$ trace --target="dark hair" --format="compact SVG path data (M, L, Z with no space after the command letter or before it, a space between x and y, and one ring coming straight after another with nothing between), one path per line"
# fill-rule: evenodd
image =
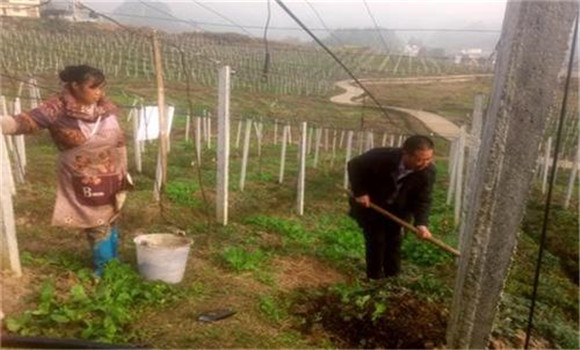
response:
M102 71L96 68L86 65L80 65L76 66L68 66L59 73L59 77L61 81L67 84L74 82L82 84L92 79L93 81L92 87L96 87L100 85L105 81L105 77Z
M404 151L409 154L413 154L415 151L422 150L430 150L434 149L434 143L429 137L420 135L413 135L408 138L404 141L403 148Z

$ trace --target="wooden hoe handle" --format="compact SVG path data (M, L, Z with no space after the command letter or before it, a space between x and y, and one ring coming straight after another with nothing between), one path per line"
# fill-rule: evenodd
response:
M378 206L371 202L370 207L384 216L396 222L402 226L416 234L418 237L419 231L416 227L394 215L386 210ZM423 239L427 241L432 243L442 249L458 257L460 256L460 252L444 243L436 238L430 237L430 238ZM355 198L351 191L345 188L339 187L342 190L347 193L350 197Z

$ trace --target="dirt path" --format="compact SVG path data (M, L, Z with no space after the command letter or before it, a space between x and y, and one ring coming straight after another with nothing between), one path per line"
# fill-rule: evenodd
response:
M449 140L457 138L459 134L459 127L442 116L433 113L405 108L389 106L385 106L388 109L399 111L407 114L419 120L435 133ZM423 84L435 82L455 82L472 80L478 77L489 76L481 73L481 75L464 75L441 77L421 77L399 78L394 78L382 80L363 80L363 83L370 84ZM341 94L331 97L330 101L337 104L354 105L361 105L362 103L356 99L365 92L357 86L353 85L351 80L338 81L335 85L346 91Z

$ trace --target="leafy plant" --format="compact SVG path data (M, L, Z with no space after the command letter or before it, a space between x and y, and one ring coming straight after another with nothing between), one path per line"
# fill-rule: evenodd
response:
M321 236L323 244L320 245L319 254L326 259L338 262L345 262L345 260L361 260L364 256L364 239L360 230L355 221L347 217L338 218L337 217L323 219L317 227L317 234Z
M166 187L166 193L170 200L176 203L186 206L194 208L198 207L201 203L201 201L192 195L198 190L198 186L193 183L189 182L184 182L174 181L168 183Z
M402 253L404 257L414 264L421 266L431 266L443 262L449 262L452 258L448 253L432 245L415 238L416 237L408 237L403 240L402 247Z
M222 252L222 257L228 265L232 269L237 272L248 271L256 271L261 268L261 267L268 258L264 252L260 250L248 251L242 248L236 247L229 247Z
M130 325L131 321L147 306L157 306L165 305L178 299L182 294L167 284L156 282L145 282L130 266L112 260L106 267L102 278L96 285L93 281L90 270L86 269L79 270L75 275L80 283L73 285L68 293L62 295L56 292L55 283L52 279L46 280L41 288L36 309L25 311L20 317L7 317L6 324L8 330L24 335L45 336L57 334L62 337L67 337L87 339L110 342L119 342L128 341L132 336Z
M261 215L246 217L245 222L266 230L283 235L286 242L297 244L303 246L310 246L315 240L314 235L303 228L301 224L291 220Z

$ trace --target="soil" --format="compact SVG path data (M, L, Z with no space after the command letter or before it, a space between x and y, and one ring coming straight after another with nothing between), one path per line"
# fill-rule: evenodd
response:
M0 318L9 315L16 315L25 310L25 299L32 293L31 282L33 278L29 269L23 268L22 276L18 277L7 271L0 272L0 295L1 305L0 312L3 313Z
M310 335L321 331L320 327L329 335L335 345L340 348L420 349L443 348L445 341L445 333L447 322L448 312L441 304L420 299L410 293L406 293L395 295L389 295L386 304L386 312L376 320L372 320L372 306L362 314L355 313L356 308L346 307L338 295L331 293L321 295L297 307L299 309L298 314L307 321L301 326L301 331Z
M283 290L291 290L299 288L316 288L329 285L336 283L345 281L344 275L315 259L310 257L303 256L274 260L273 265L278 267L279 271L276 275L277 285Z

